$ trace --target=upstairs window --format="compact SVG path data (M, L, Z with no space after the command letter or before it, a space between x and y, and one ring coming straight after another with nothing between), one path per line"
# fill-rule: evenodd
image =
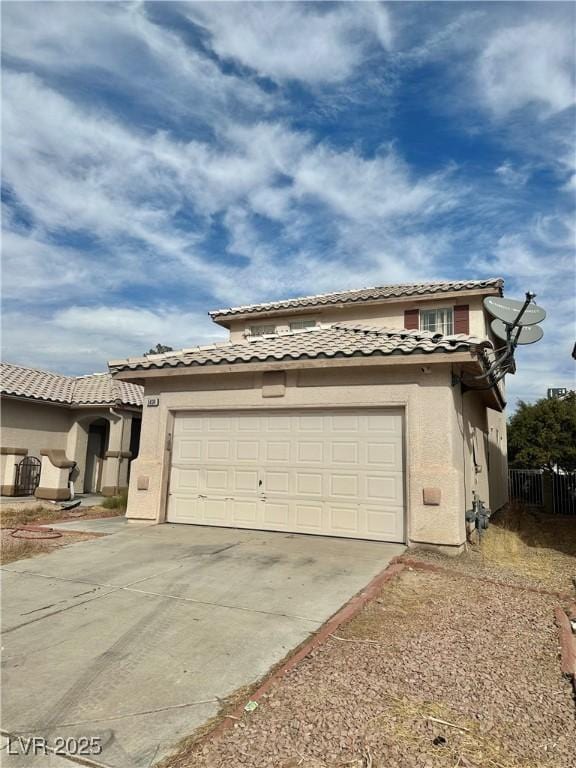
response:
M256 325L249 327L248 332L250 336L261 336L276 333L276 327L273 325Z
M453 335L453 308L446 308L444 309L434 309L420 310L420 330L424 330L445 335Z
M290 322L290 331L301 329L308 328L316 326L316 321L308 319L309 320L297 320Z

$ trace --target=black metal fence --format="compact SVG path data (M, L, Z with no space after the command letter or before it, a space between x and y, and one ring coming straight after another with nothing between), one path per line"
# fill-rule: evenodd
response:
M554 514L572 514L576 515L576 473L565 474L547 473L552 489L552 501ZM547 478L545 475L545 488Z
M576 514L576 472L562 474L540 470L530 470L511 469L508 474L509 484L509 496L511 501L517 501L528 506L542 507L547 512L557 514Z

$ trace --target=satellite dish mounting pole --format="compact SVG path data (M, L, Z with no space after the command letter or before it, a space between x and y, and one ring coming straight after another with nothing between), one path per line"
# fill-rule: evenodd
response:
M518 344L518 341L521 331L519 324L528 307L537 295L535 293L528 291L525 295L525 301L517 316L512 324L507 327L507 345L512 355ZM518 327L518 331L512 339L512 333Z

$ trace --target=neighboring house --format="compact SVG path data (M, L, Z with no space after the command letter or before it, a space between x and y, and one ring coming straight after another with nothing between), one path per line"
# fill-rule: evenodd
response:
M401 285L342 292L213 311L212 320L230 331L230 342L108 363L116 379L145 387L141 450L131 475L128 517L182 523L272 530L442 546L458 552L466 540L465 510L471 507L474 492L495 511L507 501L505 403L501 387L472 391L460 383L486 371L492 347L482 301L486 295L502 295L502 279Z
M76 493L99 493L112 496L127 487L130 459L138 453L142 404L142 387L113 379L109 373L72 377L1 362L2 482L1 495L28 495L35 492L36 497L53 500L69 499L67 484L70 473Z

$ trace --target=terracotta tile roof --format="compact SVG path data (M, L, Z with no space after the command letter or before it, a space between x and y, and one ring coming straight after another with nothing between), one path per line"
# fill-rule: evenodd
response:
M109 361L109 368L113 373L125 370L139 370L272 361L277 360L326 359L357 356L426 354L464 351L492 346L487 340L465 335L444 336L426 331L392 329L347 323L334 323L283 333L253 337L239 343L228 342L161 354L123 360Z
M240 306L216 310L209 312L210 317L215 320L235 315L240 315L275 310L322 306L333 304L361 302L452 292L481 290L488 288L492 288L501 293L503 288L504 282L502 278L492 278L483 280L455 281L444 281L421 283L390 285L301 297L265 303Z
M0 366L0 390L2 394L27 398L42 401L60 403L67 405L126 405L141 406L143 401L143 392L140 386L116 380L108 373L100 373L77 377L72 377L2 362Z

